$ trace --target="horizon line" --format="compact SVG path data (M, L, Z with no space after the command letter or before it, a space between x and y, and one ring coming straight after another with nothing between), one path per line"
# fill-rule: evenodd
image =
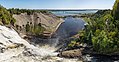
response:
M93 8L95 9L91 8L13 8L16 9L24 9L37 10L113 10L109 8L98 8L100 9ZM13 9L11 8L5 8L8 9Z

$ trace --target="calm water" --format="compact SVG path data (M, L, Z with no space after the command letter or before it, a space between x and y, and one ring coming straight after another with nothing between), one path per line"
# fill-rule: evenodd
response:
M75 35L81 30L84 28L84 24L86 23L82 20L83 19L77 18L68 17L64 19L65 21L66 22L62 23L56 32L57 36L61 36L59 37L65 38Z
M84 24L85 24L84 20L83 20L80 18L78 18L68 17L64 19L64 23L61 24L59 28L56 32L57 36L59 36L64 38L72 36L76 34L81 30L84 28ZM68 10L59 10L57 11L51 11L52 13L58 16L63 16L74 15L87 14L91 13L95 13L99 10L70 10L72 11Z
M99 10L86 10L82 11L84 10L78 10L80 11L73 10L75 11L51 11L52 13L58 16L62 16L73 15L77 15L90 13L95 13Z

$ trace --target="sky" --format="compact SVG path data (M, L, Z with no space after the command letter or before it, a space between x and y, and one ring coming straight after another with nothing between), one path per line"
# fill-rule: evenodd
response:
M113 3L114 5L115 0L0 0L0 4L5 7L8 8L14 8L29 9L112 9Z

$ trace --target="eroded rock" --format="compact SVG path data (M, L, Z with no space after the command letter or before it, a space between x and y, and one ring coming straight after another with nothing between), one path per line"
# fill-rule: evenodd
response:
M29 15L26 13L22 13L18 15L14 14L13 17L14 19L15 17L16 21L15 25L17 25L21 27L21 31L24 32L26 32L24 30L24 26L28 23L30 23L31 26L38 25L40 23L42 27L43 27L47 30L44 32L44 35L48 36L52 35L52 33L56 31L61 23L65 21L64 20L60 18L59 18L52 14L47 14L46 16L46 14L34 12L33 14Z
M63 57L72 58L81 57L82 56L82 52L81 54L82 50L80 49L73 49L75 50L70 50L61 52L59 55L59 56Z

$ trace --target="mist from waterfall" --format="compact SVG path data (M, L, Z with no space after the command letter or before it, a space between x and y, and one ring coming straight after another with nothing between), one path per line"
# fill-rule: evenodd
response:
M71 36L76 34L81 28L82 27L83 29L83 24L81 23L83 23L81 19L67 18L64 23L62 23L56 32L56 33L55 37L54 37L47 39L35 38L35 37L30 40L32 41L28 42L20 37L19 35L14 29L5 27L6 26L0 26L0 36L1 40L0 42L1 42L0 46L3 48L5 48L5 51L2 53L0 53L1 59L0 57L0 61L8 62L12 62L17 61L17 62L24 61L29 61L36 62L41 61L48 62L50 60L52 62L60 61L63 62L75 61L78 59L70 59L70 60L65 58L61 58L57 57L58 52L54 52L60 47L58 45L60 44L61 45L65 43L65 42L60 39L65 39L70 37ZM11 46L18 45L21 44L23 44L23 46L15 48L9 49L7 49L7 46ZM77 23L78 22L80 23Z

